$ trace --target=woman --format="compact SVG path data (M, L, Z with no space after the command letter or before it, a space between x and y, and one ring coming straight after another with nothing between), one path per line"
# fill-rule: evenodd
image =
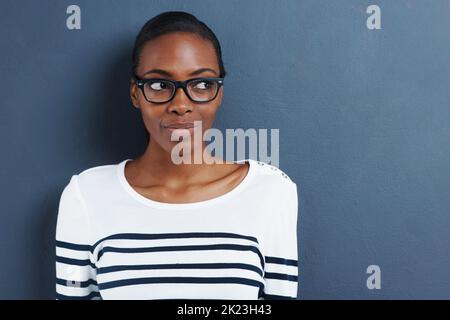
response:
M145 152L137 159L127 159L117 164L94 167L73 176L61 195L56 234L56 282L57 299L292 299L297 297L297 185L277 167L250 159L226 163L206 152L204 160L200 164L174 163L172 152L178 141L172 141L172 134L178 133L181 138L192 137L194 121L201 121L203 131L211 128L217 111L222 101L224 70L219 42L213 32L204 24L188 13L180 12L166 12L149 20L137 36L133 53L133 75L130 87L131 102L140 111L150 138ZM188 152L205 147L203 143L194 145Z

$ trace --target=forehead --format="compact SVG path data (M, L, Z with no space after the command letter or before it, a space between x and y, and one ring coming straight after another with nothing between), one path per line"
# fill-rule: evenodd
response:
M143 73L149 70L156 68L165 70L175 75L183 76L184 75L201 68L209 68L215 70L219 73L219 68L218 61L213 44L208 40L204 39L197 35L190 33L184 33L178 32L160 36L146 43L141 52L139 63L138 72Z

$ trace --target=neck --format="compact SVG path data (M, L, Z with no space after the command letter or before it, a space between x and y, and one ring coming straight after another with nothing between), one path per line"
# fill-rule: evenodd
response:
M157 143L150 138L150 140L145 151L140 157L135 160L141 174L146 175L151 175L165 181L179 181L180 179L186 182L190 180L194 180L197 175L201 172L204 173L206 169L211 169L212 165L208 164L218 159L203 151L205 147L203 140L201 144L195 147L200 148L202 156L202 162L199 164L193 164L194 154L194 150L191 151L191 164L188 163L176 164L171 160L171 153L166 151ZM207 163L204 162L208 159Z

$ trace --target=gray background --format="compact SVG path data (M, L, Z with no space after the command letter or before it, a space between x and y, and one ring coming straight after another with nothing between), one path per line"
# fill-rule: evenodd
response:
M91 0L87 1L1 1L0 5L0 88L1 92L0 125L1 156L0 173L1 252L0 277L0 298L54 298L54 233L59 197L70 176L92 166L115 163L140 154L144 149L145 136L139 113L131 105L128 94L130 55L135 35L147 19L165 10L185 10L196 15L213 29L221 42L228 74L223 105L217 116L216 128L280 128L280 167L298 184L300 199L299 242L300 278L300 299L450 298L450 143L450 92L449 88L450 26L450 1L316 1L148 1ZM66 7L71 4L80 5L82 12L82 30L69 31L66 27ZM366 267L372 264L381 266L382 290L368 290L366 286ZM369 4L378 4L382 11L382 30L368 30L366 9Z

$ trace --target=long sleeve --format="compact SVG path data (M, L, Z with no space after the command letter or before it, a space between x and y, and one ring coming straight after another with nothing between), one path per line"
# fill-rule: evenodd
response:
M69 183L62 192L59 205L56 232L56 299L60 300L71 299L79 300L100 299L96 277L96 268L92 257L91 248L92 244L90 234L90 227L87 209L81 194L78 183L78 175L73 175Z
M262 298L267 300L290 299L297 299L298 279L297 227L298 215L298 206L297 185L290 181L287 190L280 194L280 210L277 216L268 219L267 230L264 247L265 263L264 277L265 285L262 296Z

